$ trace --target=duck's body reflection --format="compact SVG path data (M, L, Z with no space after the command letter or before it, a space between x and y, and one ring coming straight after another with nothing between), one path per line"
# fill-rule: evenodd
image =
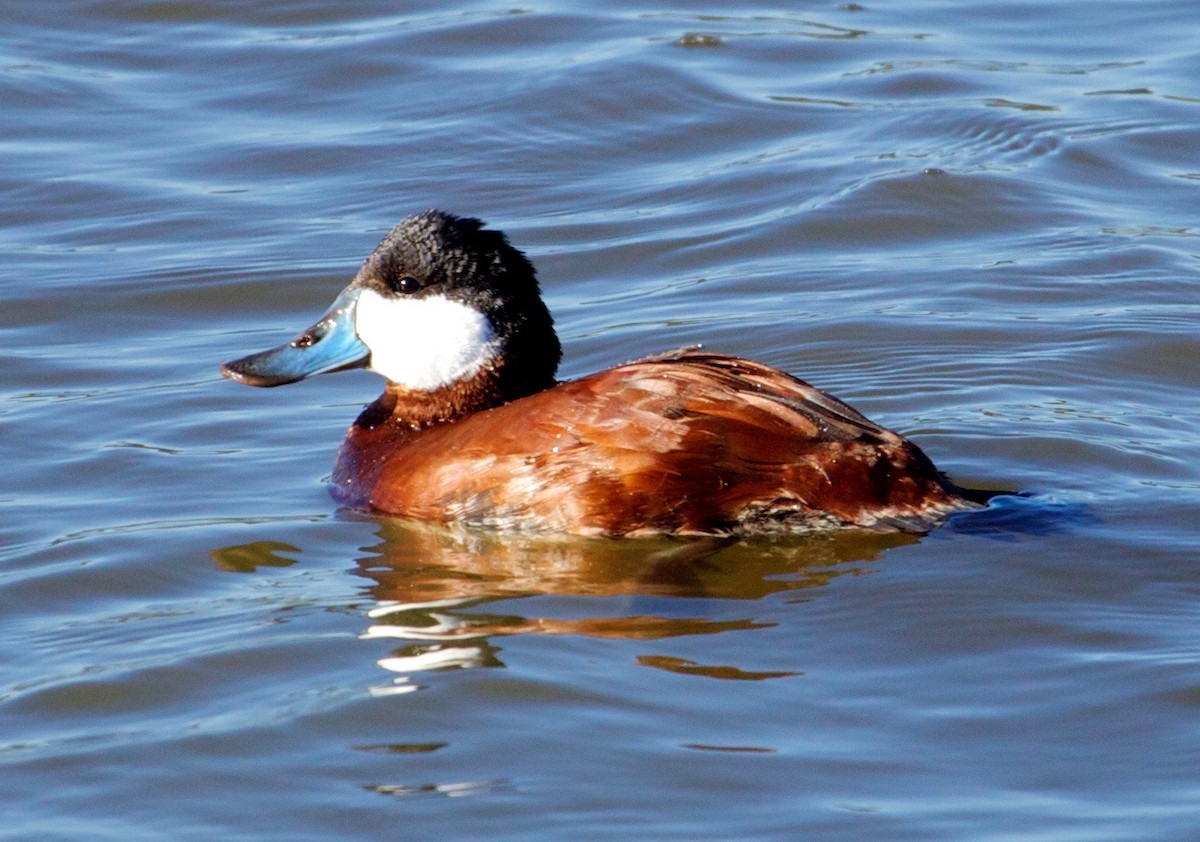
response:
M375 602L364 638L406 641L378 664L399 675L394 687L380 692L404 692L415 688L405 676L425 670L503 665L495 637L541 634L648 640L758 628L770 624L754 618L754 611L730 611L729 600L756 601L775 593L821 587L842 574L863 571L862 562L873 560L888 548L918 540L915 536L847 531L752 542L712 538L629 541L501 535L486 531L449 531L407 521L379 519L381 541L358 561L359 574L373 581L370 590ZM704 664L648 653L636 659L643 665L689 674L719 678L762 679L794 673L752 669L752 665Z
M753 540L711 537L622 540L504 534L486 530L445 529L402 519L362 516L376 523L380 540L355 561L357 573L371 582L367 589L372 600L362 638L404 642L376 663L397 676L391 685L373 689L378 694L404 693L418 688L407 676L424 671L504 665L496 638L524 635L569 635L636 641L751 630L774 625L751 605L779 593L817 589L845 574L862 572L887 549L921 540L919 536L851 530ZM213 559L224 569L239 572L290 565L301 548L274 541L264 540L215 550ZM755 669L755 665L705 664L661 653L637 653L636 663L678 673L725 679L764 679L796 674L790 671Z

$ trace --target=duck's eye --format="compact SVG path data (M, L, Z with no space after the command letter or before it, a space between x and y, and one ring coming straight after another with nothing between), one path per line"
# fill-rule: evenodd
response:
M403 276L398 280L396 287L400 292L407 293L413 293L419 290L421 286L419 282L414 278L410 276Z

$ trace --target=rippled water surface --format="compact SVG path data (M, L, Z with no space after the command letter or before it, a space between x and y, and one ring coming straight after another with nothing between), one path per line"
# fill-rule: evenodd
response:
M671 3L144 2L63 0L0 5L0 452L6 481L0 495L0 832L12 838L1181 840L1200 838L1200 467L1196 458L1200 404L1200 6L1176 1L824 3L702 7ZM344 428L380 384L362 371L260 392L219 379L218 362L289 338L321 312L392 223L430 205L481 217L503 230L536 261L565 346L564 377L694 342L782 366L916 440L960 483L1029 492L920 539L847 533L753 542L552 540L446 533L336 509L324 485Z

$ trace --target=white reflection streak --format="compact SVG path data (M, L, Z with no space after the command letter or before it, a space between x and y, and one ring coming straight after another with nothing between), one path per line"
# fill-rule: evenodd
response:
M418 672L449 668L461 668L466 669L481 666L484 658L484 650L480 647L463 646L447 647L437 646L413 655L385 657L376 661L378 666L388 671L401 674L389 685L380 685L369 688L370 695L377 697L405 694L421 689L421 685L413 683L409 675Z
M377 602L376 606L366 612L366 616L373 618L406 611L458 606L463 604L467 601L460 598L449 598L447 599L422 602L405 603L395 600L381 600Z
M413 655L388 657L377 660L377 664L384 669L399 673L409 673L450 667L469 668L480 665L485 650L479 647L457 647L445 648L437 647L425 652Z
M427 641L459 640L472 635L468 622L451 615L433 612L428 609L458 606L468 602L460 599L448 599L404 604L398 601L382 601L365 613L370 618L390 617L418 610L423 621L433 620L433 624L414 625L397 622L371 624L359 639L403 639ZM369 688L370 695L376 697L406 694L422 688L408 677L413 673L450 668L470 668L482 666L485 656L484 648L477 646L443 645L433 644L414 654L390 656L376 660L377 665L387 671L400 674L389 684Z
M359 639L394 638L402 638L420 640L443 640L460 638L470 633L468 624L459 618L438 614L430 614L426 616L437 621L435 625L419 626L395 623L370 625Z

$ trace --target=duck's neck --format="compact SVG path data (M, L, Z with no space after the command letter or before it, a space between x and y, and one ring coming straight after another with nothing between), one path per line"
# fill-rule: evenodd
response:
M472 376L432 391L411 390L390 382L381 396L363 410L353 426L372 430L386 424L410 428L415 430L453 421L510 402L554 385L553 376L538 382L524 380L518 381L505 377L501 368L485 367Z

